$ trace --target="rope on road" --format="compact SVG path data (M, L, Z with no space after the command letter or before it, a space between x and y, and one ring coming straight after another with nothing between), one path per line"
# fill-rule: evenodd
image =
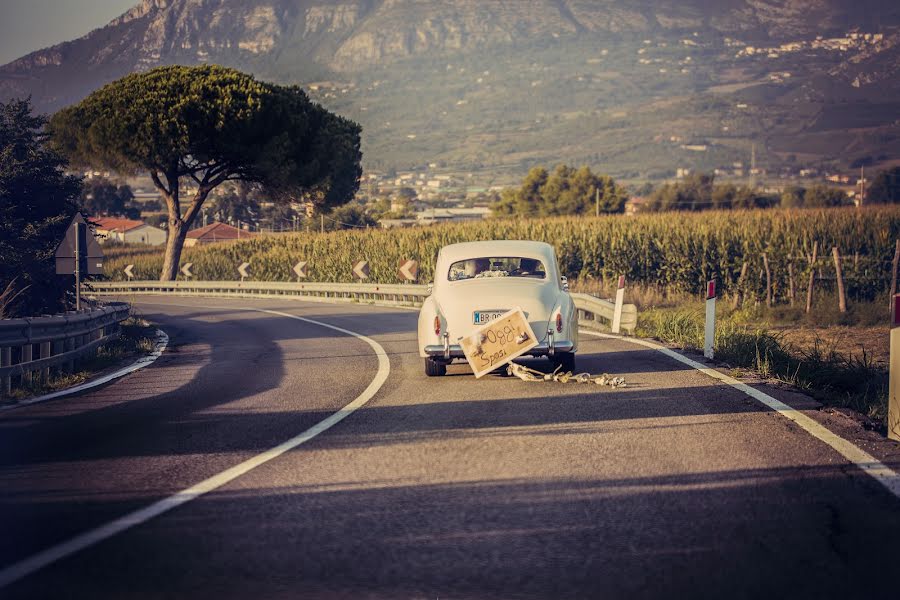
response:
M552 373L547 374L513 362L510 362L507 367L507 374L513 376L517 377L524 381L552 381L562 383L567 383L571 381L577 383L589 383L616 388L623 388L627 385L624 378L620 376L612 376L607 374L603 374L599 376L593 376L587 372L575 375L571 372L560 372L561 367L557 367Z

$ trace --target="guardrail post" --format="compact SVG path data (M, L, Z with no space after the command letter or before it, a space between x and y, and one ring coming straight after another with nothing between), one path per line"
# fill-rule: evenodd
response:
M32 362L33 358L33 347L30 343L22 346L21 351L21 364ZM31 371L26 370L22 373L21 380L23 385L30 385L33 379Z
M40 358L42 359L50 357L51 353L51 342L42 342L40 345ZM48 382L50 374L50 367L43 367L40 371L40 379L42 384L46 384Z
M715 327L716 280L710 280L707 284L705 327L704 356L708 359L712 359L714 355Z
M5 347L0 349L0 367L4 367L11 366L11 348ZM2 382L0 382L0 391L4 395L9 396L11 392L11 377L7 376L2 378Z
M892 299L892 313L890 337L889 388L888 423L888 438L893 440L900 441L900 294L895 294Z
M625 281L625 276L623 275L619 277L616 295L615 304L612 322L611 331L614 334L620 334L622 311L624 303Z
M72 337L68 337L64 343L66 352L76 350L76 338ZM75 364L74 359L67 362L64 366L64 370L69 373L74 372L74 368Z

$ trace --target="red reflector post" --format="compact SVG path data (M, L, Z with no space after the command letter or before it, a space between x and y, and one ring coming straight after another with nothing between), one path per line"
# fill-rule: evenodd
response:
M711 299L716 297L716 284L715 280L709 280L707 286L707 299Z
M624 289L625 285L625 277L626 276L622 275L619 277L617 289Z

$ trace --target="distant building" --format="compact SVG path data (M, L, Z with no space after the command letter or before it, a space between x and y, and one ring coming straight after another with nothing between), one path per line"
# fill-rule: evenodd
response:
M643 211L646 207L646 199L643 197L639 197L635 196L628 199L624 206L626 216L627 215L633 215Z
M166 241L167 235L165 231L141 221L115 217L99 217L92 220L98 223L97 232L101 237L101 243L112 241L152 245L163 245Z
M249 239L256 236L256 234L238 228L228 224L215 222L208 225L188 232L184 243L185 247L191 247L204 244L235 241L241 239Z

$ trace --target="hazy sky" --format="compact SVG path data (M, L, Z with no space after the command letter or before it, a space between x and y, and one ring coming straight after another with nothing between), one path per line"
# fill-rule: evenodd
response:
M28 53L60 42L74 39L82 36L94 29L104 25L133 6L140 4L140 0L0 0L0 64L5 64Z

